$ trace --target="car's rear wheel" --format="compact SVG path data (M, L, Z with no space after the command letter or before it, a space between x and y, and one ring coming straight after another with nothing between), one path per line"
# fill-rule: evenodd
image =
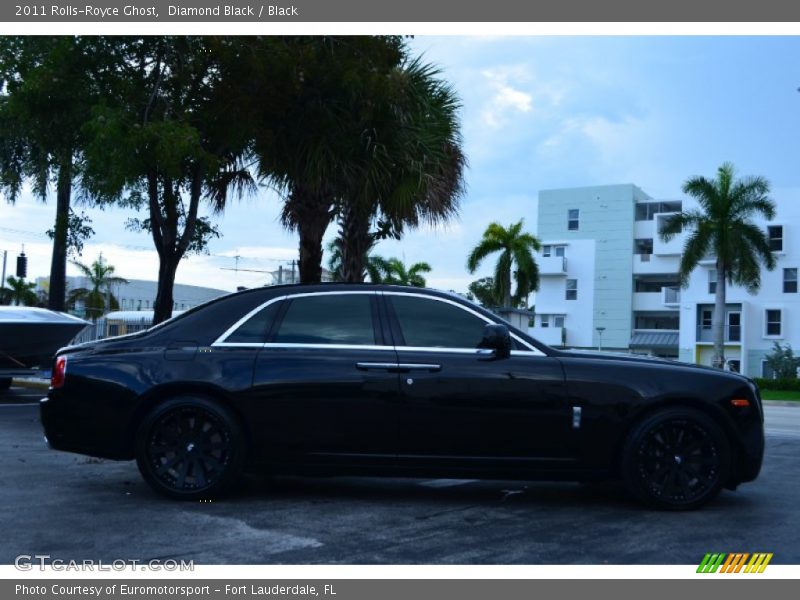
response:
M188 500L208 499L224 493L236 482L243 469L245 454L244 434L238 420L227 408L207 398L186 396L172 399L156 407L145 419L139 429L136 442L136 459L140 472L149 485L158 492L172 498Z
M645 419L633 428L623 449L621 469L624 482L630 493L649 506L665 510L688 510L700 507L715 497L726 482L730 469L730 446L724 432L708 415L685 407L661 410Z
M4 391L10 389L10 388L12 384L12 378L0 378L0 391Z

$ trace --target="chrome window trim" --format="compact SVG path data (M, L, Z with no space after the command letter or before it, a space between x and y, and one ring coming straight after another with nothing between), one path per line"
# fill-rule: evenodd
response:
M411 292L387 291L380 291L384 295L410 296L433 300L450 304L481 319L488 324L496 324L496 322L478 312L455 301L446 298L435 296ZM464 353L477 351L473 348L428 347L395 346L398 350L446 352L455 352ZM511 332L511 337L519 343L529 348L529 350L512 350L512 355L539 355L544 356L544 353L524 340L520 338L515 334Z
M490 324L497 323L480 313L450 299L437 296L411 292L372 290L333 290L329 291L301 292L291 294L287 294L270 299L255 307L231 326L211 344L211 347L225 347L290 349L305 348L311 349L374 350L399 350L438 353L447 352L465 354L480 354L483 349L448 347L421 347L377 345L331 344L277 343L225 342L225 340L242 325L257 313L271 304L285 300L303 297L327 295L373 295L380 294L385 295L408 296L430 299L452 305ZM519 343L529 348L529 350L511 350L511 356L545 356L544 353L512 332L511 337Z

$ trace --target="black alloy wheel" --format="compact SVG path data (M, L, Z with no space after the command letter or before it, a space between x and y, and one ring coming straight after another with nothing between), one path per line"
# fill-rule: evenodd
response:
M243 434L237 419L223 406L204 398L183 397L173 399L157 407L144 421L137 437L136 458L139 469L146 481L158 492L169 497L188 500L207 499L217 496L228 490L241 473L244 460Z
M700 507L716 496L727 480L730 467L730 451L727 439L717 424L705 414L689 409L670 409L655 414L641 423L631 432L623 452L622 473L627 487L632 494L650 506L667 510L687 510Z

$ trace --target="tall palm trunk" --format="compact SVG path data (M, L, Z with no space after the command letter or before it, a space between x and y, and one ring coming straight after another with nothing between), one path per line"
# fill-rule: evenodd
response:
M510 269L503 274L504 282L504 291L503 306L507 308L512 308L511 279L511 273Z
M296 225L300 237L299 246L299 266L300 284L312 284L321 282L322 269L323 249L322 239L332 217L331 207L325 202L322 194L298 186L292 191L289 203L292 207L290 220Z
M356 204L348 206L343 210L342 223L342 249L342 280L346 282L364 282L366 257L370 249L372 242L369 230L370 220L368 212Z
M718 260L717 267L717 280L715 294L715 304L712 327L713 329L713 342L714 354L712 362L712 366L719 368L723 368L725 363L724 352L724 329L726 306L726 267Z
M59 168L56 197L56 221L55 221L50 273L48 304L49 309L63 312L65 308L66 284L67 241L72 182L72 158L70 153L69 157L63 160Z

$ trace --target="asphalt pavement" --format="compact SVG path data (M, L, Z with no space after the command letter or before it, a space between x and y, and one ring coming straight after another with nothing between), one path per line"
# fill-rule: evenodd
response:
M668 513L646 510L629 499L620 485L363 478L247 478L231 497L213 503L182 503L159 498L142 482L134 463L109 461L49 450L44 444L36 403L43 391L14 389L0 396L0 450L4 456L0 473L0 504L1 508L0 563L9 564L20 554L49 554L54 560L191 559L197 564L347 563L412 564L486 563L493 564L697 564L706 552L774 552L773 564L800 564L800 541L792 524L800 522L800 406L766 406L767 452L760 478L734 492L724 491L714 503L696 512Z

